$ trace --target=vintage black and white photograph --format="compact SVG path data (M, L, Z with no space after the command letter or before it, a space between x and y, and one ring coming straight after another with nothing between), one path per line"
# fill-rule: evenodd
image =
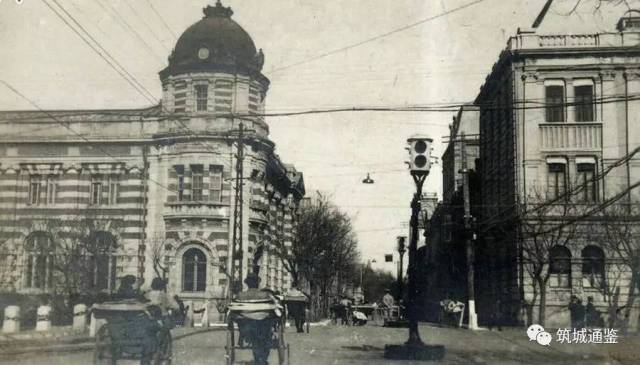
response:
M370 364L499 365L633 365L640 360L640 0L0 0L0 364L37 365L131 364L152 365L248 364L308 365Z

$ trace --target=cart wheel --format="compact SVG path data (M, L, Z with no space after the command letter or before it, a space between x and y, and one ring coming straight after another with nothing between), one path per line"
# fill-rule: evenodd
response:
M226 355L226 365L230 365L234 364L235 360L235 348L234 350L235 343L235 339L234 326L232 321L229 321L227 330L226 347L225 345Z
M153 361L154 365L171 365L172 359L172 339L170 331L166 330L167 331L161 331L158 335L159 339L158 343L159 345L157 350L153 356Z
M115 351L112 347L109 331L107 326L103 325L96 333L95 337L94 358L93 364L96 365L108 364L115 365L116 363L116 356Z

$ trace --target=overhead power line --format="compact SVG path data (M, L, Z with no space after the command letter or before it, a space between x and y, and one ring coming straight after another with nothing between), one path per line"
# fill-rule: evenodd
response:
M150 0L145 0L149 6L167 30L172 36L175 40L177 40L177 36L175 32L171 29L163 17L158 11L155 7Z
M420 25L454 13L465 9L484 1L486 0L476 0L471 2L444 12L395 29L375 36L350 45L349 45L336 49L311 57L307 59L277 68L271 69L268 73L275 73L294 67L314 61L323 58L358 47L365 44L387 37L394 34L402 32Z

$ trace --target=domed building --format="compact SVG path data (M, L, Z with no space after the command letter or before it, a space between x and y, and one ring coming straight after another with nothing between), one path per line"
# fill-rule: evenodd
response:
M159 72L163 92L160 104L152 108L123 110L11 111L0 112L0 120L17 133L0 136L0 228L2 259L0 282L3 290L25 295L67 292L117 292L122 277L132 274L145 289L155 276L166 278L169 292L193 303L192 308L198 309L229 297L234 279L237 284L250 271L258 271L265 286L279 291L291 287L290 277L271 248L289 245L297 207L304 194L303 175L291 165L284 164L275 153L275 145L268 137L269 128L262 115L270 81L261 73L265 57L244 29L232 19L233 11L219 2L204 9L204 17L188 28L179 38L168 60L168 66Z

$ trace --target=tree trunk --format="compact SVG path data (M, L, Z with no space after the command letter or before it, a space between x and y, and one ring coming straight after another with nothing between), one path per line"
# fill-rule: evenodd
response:
M625 315L624 316L624 329L625 333L630 323L631 317L631 312L633 308L633 305L635 301L636 293L636 287L638 283L638 271L634 269L632 272L626 304L624 311Z
M546 294L547 292L546 287L546 283L543 279L538 279L540 302L539 300L538 317L538 323L542 326L546 325L545 324L546 316Z

